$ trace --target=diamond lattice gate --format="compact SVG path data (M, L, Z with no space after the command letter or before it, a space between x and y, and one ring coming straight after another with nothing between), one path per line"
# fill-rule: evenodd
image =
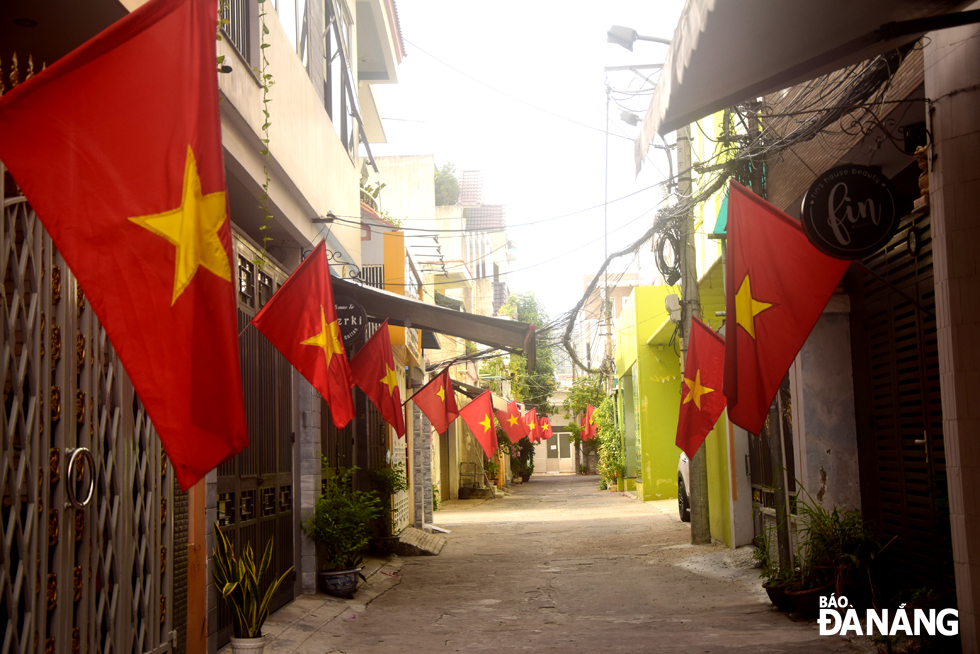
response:
M3 271L2 334L3 425L0 446L0 488L2 495L0 527L0 652L21 654L85 652L146 654L172 652L173 476L153 428L95 314L26 200L20 196L0 165L0 194L3 198L1 266Z

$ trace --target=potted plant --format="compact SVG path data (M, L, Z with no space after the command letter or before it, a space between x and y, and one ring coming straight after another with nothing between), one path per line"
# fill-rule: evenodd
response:
M484 461L484 468L487 476L490 480L491 485L496 486L499 470L499 465L495 458L492 457Z
M873 566L876 558L889 543L881 544L867 526L860 511L856 509L844 510L834 507L828 511L808 498L797 503L799 524L797 540L801 543L797 567L788 585L787 593L803 616L816 616L820 596L829 594L846 595L855 603L874 604Z
M387 465L371 470L369 476L374 484L381 502L380 535L369 538L369 546L372 552L381 556L388 556L394 553L399 542L394 515L393 495L408 489L404 463L399 462L393 465Z
M268 615L268 608L280 585L293 570L292 566L280 577L271 583L262 597L259 592L259 586L272 561L273 539L269 540L260 564L256 569L251 545L246 541L240 557L236 557L233 546L215 523L215 548L212 555L212 574L217 591L232 608L234 635L231 639L232 652L248 652L252 654L262 654L265 644L265 638L260 631Z
M315 542L323 546L326 554L326 565L318 575L321 590L333 596L351 598L356 590L360 579L365 579L361 573L362 563L361 550L368 542L371 532L371 523L382 513L377 495L372 491L355 490L353 486L353 475L357 468L353 467L325 482L325 491L316 502L313 513L304 518L301 524L303 531Z
M771 602L781 611L789 612L795 609L792 602L786 595L787 586L791 579L792 574L790 570L780 569L778 562L773 556L772 548L775 526L770 524L765 529L764 533L756 537L755 542L756 548L752 554L754 559L761 564L760 578L764 579L763 586Z
M520 477L522 483L528 482L534 470L534 464L533 460L534 448L526 436L511 446L510 457L511 455L511 468L515 476Z

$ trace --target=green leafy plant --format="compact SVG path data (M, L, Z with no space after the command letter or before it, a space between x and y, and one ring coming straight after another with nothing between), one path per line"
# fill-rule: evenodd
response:
M499 465L495 457L493 457L484 461L484 469L491 480L492 479L497 479L499 472Z
M269 585L264 596L259 593L260 582L271 564L273 547L273 538L269 539L258 569L256 569L251 545L246 541L240 557L236 557L233 547L216 522L214 526L215 548L212 555L212 574L216 589L232 609L235 638L253 638L262 637L261 629L268 616L269 604L283 582L292 571L292 566Z
M432 510L434 511L438 510L441 503L440 493L438 485L433 484L432 503Z
M891 541L882 544L867 526L861 512L856 509L844 510L834 507L828 510L816 503L807 494L805 499L797 501L799 524L797 531L797 539L801 544L798 556L798 563L791 585L801 588L814 588L833 582L837 595L843 594L845 581L855 590L847 594L864 593L874 605L875 585L873 579L873 571L875 560Z
M391 501L391 495L408 490L408 486L404 463L400 462L389 466L385 466L370 470L368 474L374 484L379 497L384 520L385 536L395 535L394 508Z
M264 121L261 127L262 134L260 155L263 159L263 169L264 179L258 207L263 215L263 223L258 227L262 234L262 250L260 259L253 262L260 267L266 262L266 251L268 243L275 239L267 235L272 223L273 216L270 209L269 198L269 191L271 179L270 170L270 141L269 128L271 124L270 104L273 100L270 96L271 89L275 82L273 76L269 71L269 62L265 51L272 45L266 40L270 32L267 23L267 17L266 0L256 0L260 8L259 18L260 24L259 34L260 38L259 52L260 58L260 66L252 69L257 75L262 91L262 110Z
M367 543L371 533L371 523L381 515L382 510L376 492L355 490L353 486L353 475L357 468L352 467L328 480L325 485L325 491L317 501L312 514L305 517L300 525L303 531L315 542L324 546L327 553L327 569L348 570L362 567L360 551Z
M616 478L625 475L626 469L626 460L623 445L624 438L622 429L616 426L614 416L615 406L613 398L607 396L593 415L596 424L598 448L598 471L607 482L614 482Z
M534 446L527 437L521 439L511 447L511 469L513 474L522 478L529 476L534 472Z

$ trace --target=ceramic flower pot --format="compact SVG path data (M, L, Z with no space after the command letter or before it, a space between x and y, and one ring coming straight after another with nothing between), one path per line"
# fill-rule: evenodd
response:
M770 600L780 611L787 612L793 611L795 607L791 599L786 596L786 590L785 586L772 586L767 582L763 582L763 588L765 589Z
M348 599L352 598L357 589L359 581L359 574L362 568L356 568L351 570L331 571L324 571L317 574L320 582L320 590L325 593L332 596Z
M819 587L798 591L786 591L786 595L790 600L801 617L806 618L814 618L818 615L819 609L819 599L821 596L828 595L833 591L833 583L829 583Z
M262 636L255 638L238 638L232 637L230 642L231 646L231 650L233 654L263 654L266 643L266 636Z

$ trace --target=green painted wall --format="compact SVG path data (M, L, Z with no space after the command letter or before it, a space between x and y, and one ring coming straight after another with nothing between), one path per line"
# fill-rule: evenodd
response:
M629 302L617 319L616 350L617 371L631 375L636 397L635 416L638 467L636 485L638 499L649 500L677 498L676 474L680 450L674 445L679 405L679 362L671 345L649 345L645 343L667 318L664 302L666 295L677 292L677 287L635 287Z

